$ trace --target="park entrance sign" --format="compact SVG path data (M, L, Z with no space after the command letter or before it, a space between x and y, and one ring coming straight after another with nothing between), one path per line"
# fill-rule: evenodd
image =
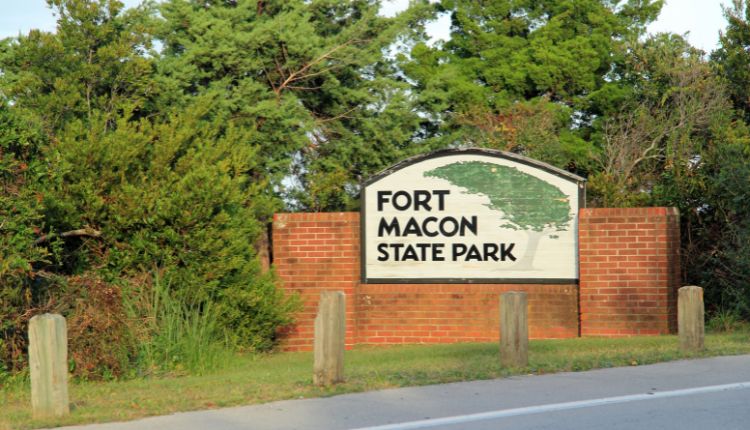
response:
M584 179L544 163L513 154L485 149L457 149L440 151L408 159L378 174L365 183L362 190L361 243L362 281L368 283L572 283L578 280L577 224L579 207L583 204Z

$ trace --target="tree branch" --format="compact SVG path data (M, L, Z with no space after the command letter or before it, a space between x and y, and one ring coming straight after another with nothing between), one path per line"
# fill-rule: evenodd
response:
M43 235L34 241L35 246L48 241L58 236L63 238L72 237L93 237L97 238L102 236L101 232L89 227L85 227L85 228L67 231L59 234L52 233Z
M332 69L333 67L327 68L318 72L307 73L310 68L330 58L333 53L353 43L358 42L355 40L351 40L333 47L316 58L305 64L299 69L288 74L284 80L284 81L279 84L274 91L279 96L284 89L293 82L308 79L326 72L327 71ZM284 78L284 74L280 72L281 77Z

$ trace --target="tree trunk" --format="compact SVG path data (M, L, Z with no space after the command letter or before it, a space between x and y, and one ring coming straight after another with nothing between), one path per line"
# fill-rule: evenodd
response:
M527 232L528 240L528 245L526 248L524 253L513 267L514 270L526 271L537 270L534 266L534 258L540 241L544 233L531 231L532 232Z

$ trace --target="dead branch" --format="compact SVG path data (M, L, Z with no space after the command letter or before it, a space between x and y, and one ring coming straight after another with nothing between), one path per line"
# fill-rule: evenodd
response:
M322 88L321 86L307 87L309 86L294 86L290 85L286 87L292 90L311 91L318 90Z
M299 69L292 72L285 71L278 62L278 58L273 58L276 65L276 69L279 75L283 80L279 85L271 85L274 92L279 98L283 89L288 89L292 83L307 80L313 77L318 76L336 68L334 65L315 72L309 72L310 69L326 60L331 59L334 53L353 43L357 42L357 40L350 40L333 47L319 56L304 64ZM286 58L285 50L282 46L282 55Z
M357 109L358 109L358 107L354 107L342 113L334 116L333 117L323 118L315 116L314 115L315 119L318 123L324 123L333 121L344 118L349 118L349 119L353 118L347 114L349 114Z
M259 0L257 1L256 10L256 14L257 16L261 16L264 12L265 5L265 1L263 0Z
M661 99L647 99L606 120L604 124L601 166L602 170L617 188L623 192L634 185L649 188L642 178L657 174L661 170L674 163L687 164L695 156L696 148L689 138L683 141L679 136L688 136L706 129L710 126L712 115L724 108L726 101L721 84L712 80L710 72L706 66L699 67L686 63L672 69L669 74L670 86ZM649 165L649 161L656 161L661 165Z
M68 231L57 234L53 233L46 234L36 239L33 244L38 245L48 241L56 237L68 238L69 237L91 237L98 238L102 235L100 231L94 229L89 227L85 227L85 228L73 230Z

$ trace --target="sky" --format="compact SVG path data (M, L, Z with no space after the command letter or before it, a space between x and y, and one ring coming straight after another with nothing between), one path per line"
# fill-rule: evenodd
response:
M671 32L679 34L685 34L692 45L708 52L717 47L719 31L725 26L725 20L723 16L721 6L730 4L731 0L667 0L657 21L648 26L651 33L664 32ZM55 28L55 18L47 7L45 0L0 0L0 38L25 34L31 29L36 28L51 31ZM434 40L445 39L449 33L449 21L446 16L427 28ZM405 8L409 0L386 0L387 4L384 7L384 13L388 14ZM129 7L139 4L141 0L121 0Z

